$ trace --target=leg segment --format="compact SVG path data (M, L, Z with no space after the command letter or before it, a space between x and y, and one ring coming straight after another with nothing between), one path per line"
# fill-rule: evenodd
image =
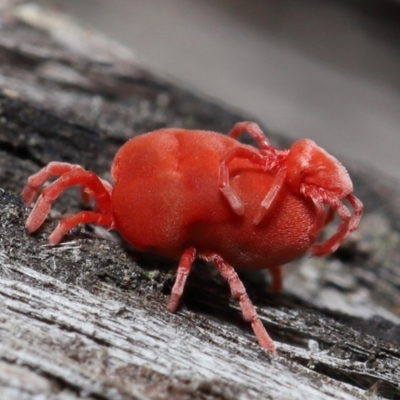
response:
M253 122L246 121L242 122L236 123L232 130L227 135L235 139L243 132L248 132L256 141L260 149L274 153L274 149L270 142L267 138L264 133L261 129L258 124Z
M354 211L352 218L351 216L349 231L350 233L354 231L358 227L363 211L363 205L361 201L358 198L351 194L350 194L345 198L348 200Z
M82 203L86 206L90 203L90 199L95 197L95 195L91 192L89 188L87 188L81 187L81 197ZM105 190L109 193L110 197L113 189L113 186L107 181L103 179L99 178L105 189ZM97 211L101 210L98 210L98 206L96 203L95 207Z
M180 299L183 292L187 277L189 276L191 266L196 256L196 250L193 248L189 248L183 253L178 267L176 279L173 287L171 292L171 296L169 302L167 306L167 310L171 312L175 312L179 304Z
M104 226L108 228L112 228L114 223L112 215L102 214L94 212L88 211L82 211L77 214L70 217L65 218L60 221L55 229L49 237L50 244L55 245L59 243L67 232L79 224L83 224L94 223L98 225Z
M277 353L273 342L264 327L259 318L253 305L246 292L246 290L234 269L228 264L216 253L207 253L205 254L201 254L201 258L214 263L217 267L223 277L228 281L231 291L233 297L238 299L245 320L250 322L261 347L275 354Z
M331 221L327 221L333 218L335 210L331 207L327 214L326 212L323 198L317 190L315 190L311 187L306 187L304 190L304 194L312 200L316 209L316 217L314 223L314 225L310 228L309 233L310 236L315 236L316 240L318 235L328 222Z
M350 225L351 215L349 210L342 204L340 200L336 199L330 199L329 204L338 214L341 220L341 222L337 231L331 238L322 243L314 244L310 249L311 253L316 256L323 256L334 252L348 235L350 232Z
M240 147L236 147L229 152L221 159L219 167L219 185L221 193L224 195L234 212L240 216L244 214L244 207L242 201L234 190L231 186L229 180L229 171L228 166L229 162L236 158L244 158L249 160L256 164L262 165L266 164L262 156L254 150L250 148Z
M25 205L28 206L33 202L39 191L41 186L50 178L54 176L60 176L68 172L73 171L83 171L83 168L78 165L60 162L50 162L49 164L36 173L30 176L27 183L22 191L21 195L25 202Z
M228 165L231 160L235 158L244 158L256 164L263 166L266 164L266 156L269 155L275 157L275 150L261 129L256 123L246 121L237 123L229 133L228 136L237 139L240 134L247 131L256 141L261 151L260 153L254 150L248 148L240 147L232 149L220 162L219 180L220 186L220 190L227 200L234 212L239 215L243 215L244 213L243 203L237 194L230 185L229 180L229 174Z
M62 162L50 162L49 164L36 173L30 176L27 183L22 192L21 195L24 200L26 206L29 206L35 199L39 192L40 188L46 181L52 177L57 176L61 176L69 172L74 171L86 171L78 165L71 164ZM82 189L82 199L85 205L89 202L90 193ZM100 179L103 185L108 192L111 193L113 187L108 182Z
M31 212L26 223L27 230L30 232L37 230L43 223L49 212L52 204L59 195L68 187L76 185L81 185L90 192L96 202L100 214L112 215L112 207L110 195L99 178L94 173L77 168L79 169L73 169L63 175L43 190L35 206Z
M220 190L225 197L235 213L239 215L244 215L244 210L243 203L231 186L229 182L229 174L228 165L234 158L244 158L267 169L275 165L278 159L278 152L271 144L261 129L256 123L245 121L236 124L228 135L235 139L244 131L248 132L256 141L260 149L258 152L252 149L242 147L234 148L224 156L220 162L219 179ZM260 210L254 220L254 224L258 225L262 220L275 199L286 177L286 170L283 166L277 174L273 185L261 204Z
M282 167L279 171L275 177L274 181L269 191L265 197L262 202L259 210L253 221L255 225L258 225L263 219L270 208L274 202L283 184L286 177L286 168Z

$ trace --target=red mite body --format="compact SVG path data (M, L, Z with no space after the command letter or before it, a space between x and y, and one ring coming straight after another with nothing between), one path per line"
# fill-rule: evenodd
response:
M293 194L285 188L281 194L281 201L258 226L254 226L253 220L265 195L270 187L274 177L259 166L252 165L248 160L238 159L230 165L232 184L245 205L245 213L242 217L235 214L219 189L218 169L222 157L235 147L244 145L229 137L210 132L177 130L164 129L131 140L122 147L115 157L112 172L115 182L112 198L116 228L126 240L139 250L156 252L167 257L180 257L187 248L194 247L199 254L206 252L216 252L235 268L254 268L264 269L286 263L306 252L316 238L310 238L308 232L315 218L315 212L312 203L298 194Z
M85 199L90 195L96 203L95 211L84 211L62 220L48 239L54 245L73 227L80 223L94 223L118 230L123 237L138 250L155 252L161 255L180 259L176 280L167 309L176 311L192 263L197 257L213 262L230 285L233 296L239 299L244 317L250 322L261 346L275 353L274 344L265 330L235 271L238 268L269 269L272 273L274 290L279 290L282 285L279 267L310 250L313 255L325 255L335 250L350 232L357 228L362 212L362 204L352 193L352 183L345 169L338 161L307 139L296 142L289 151L273 148L258 126L247 121L236 125L228 137L212 132L177 129L163 129L134 138L121 147L114 160L111 171L115 182L114 187L79 166L62 163L51 163L29 179L22 195L27 205L31 203L45 181L56 174L61 177L43 190L27 221L27 229L31 232L39 228L44 221L54 200L69 186L80 185ZM342 220L337 232L324 243L315 243L323 227L333 219L336 212ZM242 144L235 138L245 129L257 140L260 149ZM355 211L352 216L341 200L346 199Z

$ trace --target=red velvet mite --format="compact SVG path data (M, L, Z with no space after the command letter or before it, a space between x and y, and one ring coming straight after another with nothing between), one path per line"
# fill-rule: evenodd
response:
M78 224L91 223L118 230L124 239L138 250L155 252L163 256L180 259L176 279L167 308L171 313L177 309L192 263L197 257L212 262L228 282L233 296L238 299L245 319L249 321L261 346L275 354L275 347L259 318L235 269L268 269L271 273L273 290L280 290L282 286L280 266L310 251L312 255L323 256L335 251L347 236L357 228L364 206L353 194L353 185L347 172L340 162L309 139L298 140L287 150L279 150L273 147L256 123L244 122L235 125L229 136L207 131L176 129L162 129L133 138L121 147L114 160L111 171L115 184L111 185L78 165L56 162L51 163L29 178L21 195L28 206L34 201L42 185L52 176L60 176L42 191L26 223L27 230L32 233L43 224L55 199L69 186L80 185L85 197L92 197L96 205L93 211L83 211L61 220L49 238L51 244L58 244L67 232ZM336 234L321 243L316 242L320 233L336 214L341 218ZM246 130L257 142L258 148L240 143L236 137ZM352 207L352 214L343 203L344 199Z

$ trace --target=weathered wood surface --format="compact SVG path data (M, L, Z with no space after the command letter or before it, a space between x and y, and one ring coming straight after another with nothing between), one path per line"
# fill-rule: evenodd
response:
M352 167L357 194L366 204L367 211L359 231L333 256L323 259L303 258L287 268L284 293L273 296L259 273L242 277L263 322L277 344L279 356L273 359L259 348L235 301L230 300L227 286L208 265L198 264L189 280L182 309L175 316L165 311L165 307L174 277L174 263L137 253L119 243L119 239L97 229L76 228L59 247L49 247L46 240L58 214L80 210L79 197L74 191L66 193L56 203L50 219L38 234L29 236L23 231L27 213L18 195L27 177L49 161L56 160L78 163L108 179L112 157L123 142L134 135L165 126L178 126L227 132L236 121L250 118L191 93L144 67L126 50L108 40L35 6L2 1L0 5L0 294L0 399L19 399L325 399L400 398L400 378L400 193L392 183L364 168ZM285 144L285 139L271 135L276 144Z

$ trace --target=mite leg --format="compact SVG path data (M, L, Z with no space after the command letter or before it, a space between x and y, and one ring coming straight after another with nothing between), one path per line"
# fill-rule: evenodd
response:
M322 243L314 244L310 249L311 253L316 256L321 256L329 254L335 251L343 241L350 233L350 223L351 215L349 210L342 204L340 200L336 199L330 199L329 204L338 214L341 220L341 222L337 231L331 238Z
M77 171L77 170L81 171L84 169L78 165L60 162L51 162L46 166L36 173L30 176L21 194L21 195L25 202L25 205L28 206L33 202L38 193L41 186L50 178L54 176L60 176L66 173L74 170Z
M85 171L81 166L68 163L60 162L51 162L46 166L36 173L30 176L27 183L22 191L21 195L24 200L26 206L29 206L34 200L38 194L40 188L46 181L52 177L57 176L61 176L68 172L75 171ZM82 199L85 205L89 202L89 197L90 193L82 189ZM112 186L107 181L101 180L106 190L111 194Z
M81 198L83 205L87 206L90 202L90 199L97 197L91 191L88 187L81 187ZM107 181L103 179L99 178L104 187L111 197L112 189L113 191L113 186ZM96 211L102 211L98 209L98 205L97 204L95 205Z
M113 228L114 224L112 215L102 214L94 212L88 211L83 211L70 217L65 218L60 221L55 229L49 237L49 243L54 245L59 243L62 239L65 234L74 227L80 224L85 224L92 223L109 228Z
M358 227L363 211L363 205L361 201L358 198L351 194L350 194L345 198L348 200L354 211L350 221L350 225L349 229L350 233L354 231Z
M253 122L245 121L243 122L236 123L232 130L229 132L228 136L233 137L231 138L237 139L240 134L244 132L248 132L256 141L260 149L271 152L271 154L275 154L275 150L266 136L259 126L259 125Z
M41 226L48 214L52 204L59 195L67 188L76 185L80 185L88 189L93 196L102 215L103 214L112 215L112 205L110 195L97 175L91 172L80 169L73 169L63 175L43 190L35 206L31 212L26 223L26 227L29 232L32 232L36 230Z
M304 194L312 200L314 204L316 211L316 217L313 226L310 228L309 233L310 236L315 236L315 240L321 231L328 222L326 221L334 217L335 210L331 207L327 214L326 212L323 197L315 190L311 187L305 187Z
M236 139L244 131L248 132L256 141L260 149L260 153L256 153L250 149L236 148L227 153L220 163L220 172L219 179L221 191L228 201L232 209L239 215L244 215L244 210L243 203L237 194L229 184L229 171L227 166L232 159L237 158L245 158L258 165L265 167L277 159L278 152L271 144L261 129L256 123L245 121L236 124L227 136L229 136ZM275 200L286 177L286 170L283 166L276 176L274 182L266 196L262 202L260 209L254 220L254 224L257 225L260 223Z
M246 290L234 269L222 259L222 257L215 253L206 253L201 255L202 258L215 264L223 277L226 279L229 284L233 298L238 298L243 315L246 321L249 321L258 340L260 346L276 355L276 350L273 342L264 327L259 318L253 305L246 292Z
M254 219L253 223L256 225L260 224L263 219L273 204L277 197L286 177L286 168L282 167L277 174L273 182L269 191L261 203L260 208Z
M179 302L183 292L187 277L189 276L191 266L196 256L196 250L193 248L189 248L183 253L178 267L176 279L174 285L172 289L170 298L169 302L167 306L167 310L174 313L179 305Z
M237 147L228 152L221 160L219 166L219 186L221 192L227 200L232 209L236 214L240 215L244 215L244 207L242 201L238 195L231 186L229 180L229 173L228 164L235 158L242 158L247 159L251 161L256 164L262 165L266 164L263 158L255 149L242 147Z

